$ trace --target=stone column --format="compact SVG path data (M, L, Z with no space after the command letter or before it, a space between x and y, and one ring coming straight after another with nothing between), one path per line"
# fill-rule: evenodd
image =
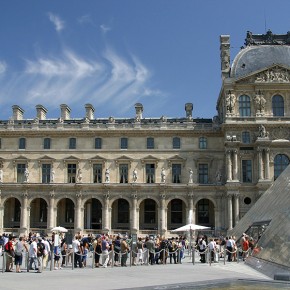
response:
M29 227L28 222L29 215L28 204L28 196L27 192L23 194L22 204L21 209L21 215L20 230L20 234L24 235L28 234Z
M230 181L232 180L232 167L231 154L231 150L227 150L226 153L227 170L227 180Z
M268 181L269 177L269 158L270 160L269 156L270 150L268 147L266 150L265 148L265 179L267 179Z
M260 148L258 148L258 162L259 176L259 180L263 180L263 168L262 153L262 149Z
M104 197L104 207L102 211L102 215L103 215L102 219L103 221L103 230L104 232L108 232L110 228L109 225L109 194L105 194Z
M188 209L187 222L188 224L195 223L192 221L196 218L193 217L193 194L189 194L188 197L189 195L188 204Z
M237 149L233 150L233 178L234 180L238 180L238 175L237 177L238 169L238 161L237 154L237 150L235 150Z
M76 199L75 216L75 230L76 232L80 232L82 230L81 223L81 201L82 203L81 193L80 193L76 195Z
M235 227L238 224L239 220L239 195L238 193L234 195L234 207L235 217L234 221L235 223Z
M54 192L51 192L50 197L48 212L48 229L51 229L56 226L55 224L56 218L55 213L54 215L55 211L55 196Z
M2 204L3 200L2 202L2 198L1 195L2 193L0 189L0 230L3 234L4 230L4 206Z
M138 230L137 223L137 194L132 194L132 207L130 211L131 225L131 233L132 233L136 234Z
M159 217L160 215L160 227L159 232L161 235L165 235L166 231L166 224L165 215L166 217L165 212L165 196L166 195L162 194L160 196L160 209L159 207L160 212Z
M231 230L233 227L233 218L232 203L232 194L228 194L227 196L228 202L228 230Z

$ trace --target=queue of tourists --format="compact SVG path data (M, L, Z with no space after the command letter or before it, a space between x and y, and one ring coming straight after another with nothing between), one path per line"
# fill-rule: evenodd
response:
M187 238L183 236L168 238L157 236L153 236L139 237L133 242L131 238L126 235L109 235L107 234L94 236L90 234L86 236L79 233L75 235L71 243L67 242L66 237L64 233L53 233L50 238L31 233L27 237L23 236L18 237L4 234L0 237L0 243L5 259L5 266L3 262L3 271L10 272L14 271L14 265L16 274L21 272L21 266L25 263L27 271L33 271L39 273L48 268L48 262L51 261L49 265L50 270L60 270L65 267L79 268L92 267L96 268L118 267L127 267L129 254L130 258L129 264L133 266L167 264L181 264L184 258L186 252L191 254L191 249L200 256L200 263L213 262L217 262L226 255L228 262L237 261L237 255L241 255L243 260L245 260L254 246L252 239L243 233L240 243L241 247L239 253L236 241L234 237L209 238L205 235L201 235L194 241L190 242ZM88 266L87 261L90 254L92 261Z

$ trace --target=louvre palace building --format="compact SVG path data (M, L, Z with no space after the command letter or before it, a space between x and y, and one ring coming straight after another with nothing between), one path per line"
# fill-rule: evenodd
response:
M71 111L68 105L60 103L60 114L51 120L46 117L47 109L42 105L36 105L35 119L24 119L24 110L17 105L12 106L13 117L0 123L0 232L26 234L31 231L49 232L55 226L63 226L75 232L90 233L134 233L139 235L152 234L170 235L170 231L188 223L192 223L207 226L217 235L232 229L288 165L290 156L290 32L284 35L274 34L269 30L266 34L254 34L247 32L245 42L236 56L230 58L230 35L220 35L220 53L222 85L217 101L217 115L210 119L194 118L193 103L182 104L185 108L184 115L177 118L162 116L155 118L144 118L142 112L146 110L141 103L135 104L135 115L122 118L99 118L94 115L94 107L90 104L84 104L84 117L71 118Z

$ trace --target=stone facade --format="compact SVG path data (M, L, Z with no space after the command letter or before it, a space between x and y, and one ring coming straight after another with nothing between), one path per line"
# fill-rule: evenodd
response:
M85 118L71 119L71 109L65 104L60 104L60 118L46 119L47 108L37 104L35 119L24 119L24 109L13 105L13 119L0 121L0 164L0 231L27 234L30 230L47 231L56 226L61 225L74 231L148 234L152 233L169 234L170 230L188 223L194 223L209 226L218 235L232 229L289 163L289 126L290 122L288 64L255 65L255 70L248 69L252 58L246 59L252 49L265 48L264 44L246 45L235 58L230 70L230 36L221 36L221 61L222 87L217 103L218 115L211 119L194 119L193 104L185 103L185 116L178 118L143 118L143 106L139 103L135 105L136 115L129 118L113 118L101 119L94 116L95 108L90 104L85 104ZM241 71L243 64L248 68L245 74ZM266 46L277 47L274 42ZM255 34L250 37L255 42ZM246 61L241 65L240 60Z

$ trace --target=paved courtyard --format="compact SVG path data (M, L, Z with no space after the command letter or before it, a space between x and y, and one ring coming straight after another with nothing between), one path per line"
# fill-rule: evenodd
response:
M18 273L0 273L1 290L39 289L44 290L60 289L65 290L88 289L136 289L145 287L146 289L195 289L194 284L198 282L208 283L209 282L228 281L234 279L261 280L271 281L271 279L248 266L242 262L238 263L228 263L224 265L223 261L211 265L207 264L202 264L197 262L194 266L187 257L182 264L173 264L146 266L148 265L137 266L98 268L93 269L90 267L80 269L78 268L73 270L69 267L59 270L50 271L46 270L42 273L38 274L33 271ZM184 284L189 287L184 288Z

